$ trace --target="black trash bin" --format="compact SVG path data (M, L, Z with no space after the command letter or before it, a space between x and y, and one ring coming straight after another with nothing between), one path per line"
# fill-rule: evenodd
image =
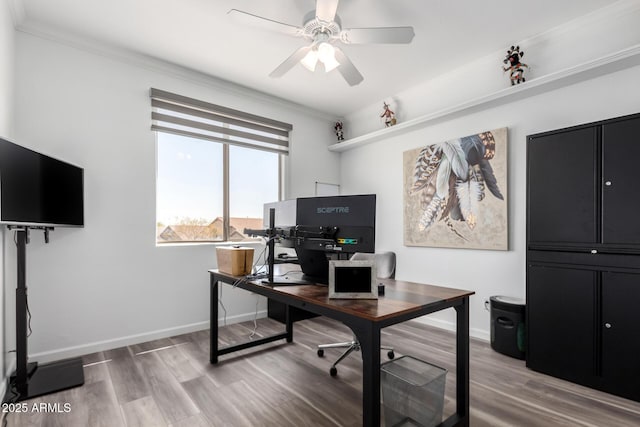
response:
M526 306L525 301L521 299L503 296L492 296L490 299L490 314L491 320L490 331L491 345L494 350L500 353L519 359L525 359L525 310Z

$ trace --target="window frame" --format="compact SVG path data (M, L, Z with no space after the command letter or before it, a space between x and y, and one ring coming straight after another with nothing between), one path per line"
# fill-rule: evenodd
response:
M230 237L231 232L230 201L230 144L249 149L269 152L277 154L277 195L278 201L282 200L285 190L285 164L284 157L288 155L291 125L285 123L193 99L152 88L149 93L152 101L152 121L151 130L155 133L156 154L156 225L158 221L158 156L161 142L159 137L160 133L196 139L212 144L222 144L222 224L222 240L209 240L161 241L156 231L156 246L194 244L222 244L231 242ZM229 122L221 121L219 128L227 129L230 134L225 134L223 129L220 136L212 136L205 133L198 135L198 125L191 130L165 128L167 123L171 126L171 116L157 112L158 104L167 105L174 103L169 109L174 108L181 114L187 109L197 109L200 114L223 115L229 118ZM245 141L239 142L233 139L234 130L230 129L230 125L238 126L237 122L245 119L249 127L256 126L262 127L271 126L281 134L286 131L287 136L283 136L282 147L266 148L261 141L262 137L258 136L255 144ZM248 243L256 240L248 239L240 241L233 241L233 243L243 242ZM163 118L169 117L166 123Z
M173 241L160 241L156 235L156 246L178 245L199 244L213 244L246 243L255 242L254 238L241 241L233 241L229 240L230 230L230 212L231 208L230 203L230 153L229 144L205 140L206 143L222 145L222 168L223 172L222 187L223 192L222 199L223 236L221 240L195 240ZM284 154L277 154L278 164L277 179L278 201L283 200L285 178L284 180L285 167ZM158 192L157 184L158 180L158 153L161 142L159 139L159 135L162 131L155 130L156 154L156 200ZM156 201L156 224L157 222L157 203Z
M230 211L231 207L230 200L230 149L229 144L223 144L223 238L225 242L230 242L229 238L231 223L230 225L231 216ZM283 154L278 154L277 189L277 201L283 200L284 189L283 188L284 183L283 174Z

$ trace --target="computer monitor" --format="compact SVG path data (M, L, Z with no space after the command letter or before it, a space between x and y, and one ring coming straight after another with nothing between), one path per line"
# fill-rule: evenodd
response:
M275 209L275 227L293 227L296 223L296 215L297 199L290 199L281 201L265 203L263 206L263 227L267 229L270 225L270 209Z
M295 249L305 279L320 283L327 283L329 267L328 257L345 259L355 252L375 252L375 235L376 195L372 194L360 195L298 198L296 209L296 231L298 236L302 235L307 237L296 239Z

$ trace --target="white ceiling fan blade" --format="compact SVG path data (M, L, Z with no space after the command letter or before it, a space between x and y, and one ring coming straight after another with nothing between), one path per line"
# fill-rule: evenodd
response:
M233 19L242 24L266 30L278 32L294 36L302 36L302 28L294 26L289 24L283 23L235 9L231 9L228 13Z
M340 38L343 43L350 44L406 44L411 42L415 35L413 27L379 27L377 28L360 28L346 29L341 32Z
M297 50L274 70L268 75L273 78L277 78L281 77L303 59L306 55L312 48L311 46L305 46Z
M339 1L340 0L316 0L316 17L323 21L330 22L334 21Z
M364 78L356 68L349 58L345 55L343 51L337 47L335 47L335 56L340 65L337 69L350 86L355 86L362 82Z

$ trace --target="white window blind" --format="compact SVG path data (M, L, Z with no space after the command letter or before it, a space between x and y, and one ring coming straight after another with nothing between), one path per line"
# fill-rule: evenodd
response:
M152 130L244 147L282 154L288 154L289 146L289 134L293 125L236 110L157 89L151 88L150 92L152 111Z

